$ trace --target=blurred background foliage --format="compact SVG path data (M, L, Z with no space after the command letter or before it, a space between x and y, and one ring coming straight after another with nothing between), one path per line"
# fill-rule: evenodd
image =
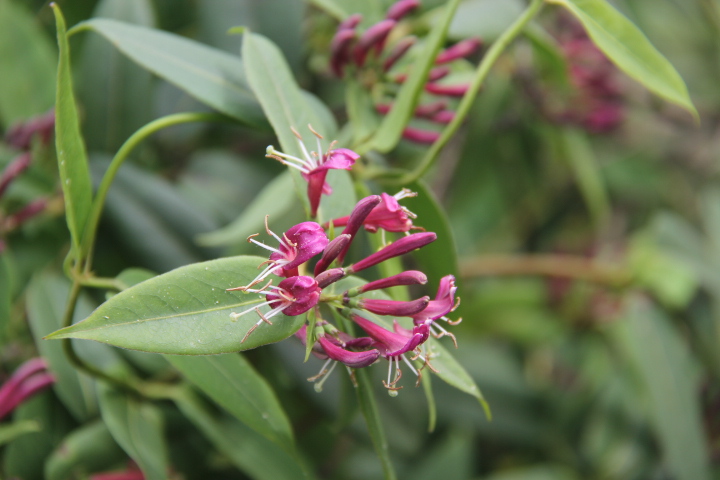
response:
M682 74L702 120L698 125L687 113L656 98L618 71L614 73L621 88L623 119L616 127L600 133L548 116L548 103L570 96L562 50L563 14L558 7L547 6L529 34L515 43L495 66L468 119L425 180L447 214L457 250L461 278L457 357L473 376L493 409L489 422L474 399L435 380L438 420L431 434L422 390L406 388L397 399L379 395L379 405L399 478L512 480L653 479L705 480L720 477L720 104L720 3L714 0L613 0L613 4L637 25ZM113 185L101 224L95 266L99 276L114 277L133 266L161 273L189 263L253 250L242 242L204 247L196 239L233 222L282 168L264 157L265 146L276 141L271 130L240 125L191 124L164 129L136 151ZM9 187L0 204L4 250L0 257L0 374L6 376L24 360L39 353L48 358L63 353L38 339L56 328L68 285L59 273L69 243L52 146L36 140L32 145L33 165ZM267 36L280 47L301 86L324 100L343 123L345 119L343 83L329 75L326 50L337 22L316 4L295 0L58 0L70 26L94 16L170 31L236 55L242 39L225 33L240 24ZM128 136L151 119L174 112L211 110L188 94L133 62L100 35L87 31L71 37L75 83L94 179L98 181L109 159ZM381 471L353 398L343 397L334 377L318 395L305 380L319 365L301 363L302 347L292 339L245 354L270 382L292 422L302 450L321 478L380 478ZM58 386L18 407L12 421L36 420L37 430L15 438L2 448L4 475L28 480L47 478L50 463L53 478L73 478L123 465L127 458L97 422L96 400L71 398ZM53 106L57 50L52 13L43 0L0 0L0 128L7 133L14 124L45 113ZM164 441L175 472L183 478L264 478L250 469L238 474L233 454L220 450L169 402L159 402L147 417L164 419ZM448 43L477 35L489 45L525 7L520 0L466 0L451 25ZM132 369L149 378L172 378L174 370L158 357L105 347L83 353L106 365ZM404 142L385 159L393 166L411 166L427 147ZM390 1L337 1L348 13L361 9L369 22L382 16ZM18 226L6 220L38 197L48 200L44 211ZM278 230L302 218L291 201L276 216ZM411 198L405 205L423 218L433 218L432 202ZM105 298L93 289L84 297L79 319ZM75 445L75 465L60 465L58 445ZM19 154L10 144L0 142L0 170ZM423 23L432 24L435 1L425 0Z

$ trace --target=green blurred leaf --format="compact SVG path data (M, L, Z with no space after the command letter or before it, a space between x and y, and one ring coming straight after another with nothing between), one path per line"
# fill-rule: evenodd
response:
M260 480L293 480L299 478L313 478L310 474L304 473L300 465L287 453L269 440L244 425L234 418L227 415L220 415L211 410L204 400L189 389L185 389L181 394L174 397L174 401L180 410L214 445L220 452L227 456L232 463L253 478Z
M238 354L210 356L165 356L166 359L203 392L253 430L277 444L289 453L294 453L294 441L291 426L277 398L268 383L257 372L244 357Z
M349 78L347 83L345 92L348 120L353 128L353 145L360 145L369 139L375 132L380 122L379 117L375 110L374 103L369 91L359 82Z
M87 474L103 470L126 459L126 455L110 434L106 425L100 421L96 421L84 425L70 433L47 459L44 471L46 480L62 480L84 478Z
M367 147L383 152L387 152L394 148L401 138L402 132L410 120L422 93L430 70L433 66L436 55L445 39L446 33L461 0L450 0L445 5L442 17L433 27L426 39L423 50L413 63L412 68L407 79L403 84L398 94L391 110L383 119L374 137L368 142Z
M347 171L339 170L329 170L326 180L331 186L334 192L330 195L326 195L322 196L317 220L321 223L350 214L357 203L357 198L351 177Z
M299 329L304 320L304 316L286 317L281 314L273 318L273 325L261 325L241 344L244 334L261 319L253 310L235 321L229 314L250 308L264 298L258 295L225 290L250 283L258 273L257 267L267 259L258 257L238 256L189 265L156 277L121 292L103 304L84 321L54 333L46 338L84 338L136 350L169 354L198 355L226 353L249 349L284 339ZM270 307L264 306L262 310L266 311Z
M641 31L630 21L605 0L547 0L548 2L564 6L583 24L593 42L621 69L630 76L661 97L686 109L697 120L698 114L689 96L685 83L672 65L655 48Z
M647 396L650 418L658 436L661 449L671 472L679 480L710 480L711 476L700 407L698 369L688 348L663 312L641 297L635 297L628 300L627 313L624 318L613 325L611 331L631 363L641 387Z
M413 222L427 231L435 232L438 237L436 241L414 252L413 256L419 263L423 272L428 275L430 289L436 289L442 277L451 274L455 276L457 282L460 278L458 266L457 251L453 233L447 220L448 216L444 209L439 203L434 194L424 181L420 180L408 186L409 189L418 193L417 197L410 198L403 200L403 204L419 217Z
M30 327L42 357L47 360L50 370L56 378L53 388L62 402L78 421L83 421L97 414L97 409L93 381L85 375L78 372L74 366L70 364L66 356L61 342L48 342L41 339L62 326L62 318L70 289L68 281L57 274L44 273L33 276L27 291L27 310ZM75 319L80 319L90 314L95 307L85 297L80 297L75 314Z
M7 424L0 425L0 446L4 445L21 436L26 434L40 431L40 425L35 420L23 420Z
M261 127L266 124L257 102L247 87L243 62L237 57L180 36L157 30L131 25L108 19L93 19L77 25L73 31L92 30L102 35L124 54L137 63L160 77L182 89L200 101L223 113L248 124Z
M0 76L0 122L6 126L46 111L52 107L54 102L55 54L51 43L38 23L22 3L11 0L0 1L0 72L4 72Z
M569 468L565 466L552 464L539 464L527 467L512 468L498 472L488 476L484 477L484 480L577 480L580 478Z
M279 175L266 186L244 210L236 220L221 229L198 236L197 240L199 244L207 246L227 246L246 241L247 237L262 227L264 217L268 214L272 218L282 215L292 208L296 200L294 193L292 176L286 171Z
M468 0L460 4L448 30L448 36L455 39L477 37L481 38L486 42L492 41L501 35L522 13L525 5L519 0Z
M116 276L116 280L123 289L129 288L137 284L155 277L157 274L149 270L141 268L129 268L124 270Z
M12 273L10 269L9 258L7 251L0 252L0 285L4 285L0 290L0 344L7 342L11 317L12 307L12 288L13 282Z
M472 438L469 433L462 433L454 430L439 442L433 445L433 448L425 452L419 464L415 465L410 476L415 480L434 480L442 478L444 480L466 480L472 477L475 453L473 449Z
M129 136L151 120L152 96L152 74L135 64L102 38L95 36L90 36L84 41L79 70L82 88L78 89L78 98L84 109L85 119L83 128L89 150L116 151ZM155 23L153 8L149 0L101 0L95 10L92 17L106 18L146 27L153 27Z
M3 453L4 467L3 474L9 478L19 478L25 480L45 480L43 473L44 462L47 457L71 429L72 421L50 391L45 391L27 400L14 410L13 417L15 422L33 421L39 426L39 431L28 433L16 438L8 444Z
M152 404L135 399L111 388L103 383L98 383L98 393L103 421L112 436L122 448L139 466L147 480L164 480L168 478L168 463L166 442L163 436L163 422L159 410Z
M55 126L57 155L61 182L66 208L66 217L76 255L81 256L85 253L79 250L83 232L90 210L92 198L92 191L87 156L81 133L77 108L73 91L69 48L64 18L57 4L52 5L55 16L60 54L57 75L57 96L55 108L56 122Z

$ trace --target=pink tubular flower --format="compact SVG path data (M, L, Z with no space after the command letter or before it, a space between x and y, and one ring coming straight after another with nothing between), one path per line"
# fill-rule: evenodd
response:
M343 233L331 241L325 249L321 258L316 265L314 272L316 276L325 271L331 264L337 258L346 250L352 240L352 235Z
M419 0L399 0L390 7L386 15L386 19L398 21L411 12L420 6Z
M47 372L47 365L44 359L40 358L34 358L22 364L0 388L0 419L4 418L8 414L27 399L42 390L50 386L55 380L53 376Z
M320 141L323 137L308 125L312 133L316 136L318 152L309 152L297 130L291 129L297 138L304 157L303 159L279 152L272 146L267 146L266 157L273 158L290 167L298 169L302 174L303 178L308 181L308 196L311 208L311 216L316 217L322 193L328 195L332 193L332 189L325 179L329 169L341 169L350 170L360 156L351 150L343 148L339 149L333 149L335 141L331 143L325 154L321 154L322 148Z
M352 274L371 267L389 259L405 254L422 247L436 240L438 236L433 232L422 232L406 236L399 239L387 246L365 258L346 268L347 274Z
M394 325L394 331L390 331L356 314L351 314L351 319L361 327L374 341L373 346L378 349L381 355L389 360L389 365L387 382L383 382L384 386L392 392L396 392L400 387L395 386L402 376L399 364L401 358L419 379L420 375L404 354L415 350L429 338L429 327L425 325L416 326L411 330L404 329L395 320ZM395 377L391 380L392 365L395 364Z
M360 200L356 205L345 223L344 222L345 227L342 233L344 235L350 235L352 241L367 217L370 213L381 201L381 197L375 195L371 195ZM337 257L339 264L342 264L351 244L349 242Z
M401 206L397 201L404 198L413 197L418 194L407 189L404 189L393 197L385 193L380 194L382 201L367 215L362 224L367 231L374 233L381 229L390 232L409 232L413 227L412 219L416 218L416 215L406 208ZM340 226L348 224L349 217L347 216L333 220L333 225Z
M268 216L265 220L266 232L279 242L279 248L271 247L254 239L258 234L248 236L248 241L253 243L272 252L267 262L268 266L247 286L238 287L231 290L245 290L260 282L272 273L280 276L291 277L298 274L298 266L304 263L324 250L328 244L328 240L321 226L314 222L303 222L292 227L280 237L270 230L268 226Z
M469 56L477 50L482 44L481 40L477 38L472 38L463 40L442 51L436 58L435 63L439 65L451 62L455 60Z
M336 282L345 277L346 274L344 268L335 268L326 270L315 276L320 288L324 288Z
M235 320L252 311L256 312L260 317L257 323L249 329L241 343L245 341L252 332L263 322L272 325L271 318L281 313L288 316L295 316L306 312L316 305L319 301L321 290L314 278L306 276L295 276L285 279L277 286L271 286L272 280L265 286L259 289L241 288L247 292L265 295L266 301L255 305L251 308L238 313L233 312L229 315ZM260 311L260 307L269 305L272 309L264 314Z
M335 75L342 78L344 68L350 60L350 53L351 47L357 35L354 29L344 29L338 31L332 39L330 47L330 65Z
M435 322L437 320L443 320L452 325L457 325L462 320L454 321L450 320L445 316L456 309L459 303L459 297L456 302L455 296L457 289L454 275L447 275L441 279L437 294L434 300L430 301L427 307L423 310L416 314L412 315L413 321L415 325L427 325L430 329L431 333L437 338L444 336L450 336L457 347L456 337Z
M386 72L388 71L397 63L417 41L416 37L404 37L397 42L392 49L383 62L383 71Z
M349 16L343 21L338 25L338 30L353 29L362 21L362 14L356 13Z
M364 368L374 363L379 358L380 354L379 350L375 349L360 351L352 351L348 349L348 343L337 341L331 341L332 337L324 336L318 336L318 342L327 356L331 359L342 363L352 368Z

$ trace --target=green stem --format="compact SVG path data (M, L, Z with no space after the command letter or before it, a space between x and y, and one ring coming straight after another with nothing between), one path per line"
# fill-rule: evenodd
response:
M463 97L459 105L454 118L443 131L440 137L430 148L425 156L415 170L411 171L397 179L389 180L388 183L403 185L414 182L423 176L433 164L440 152L455 134L468 114L477 95L491 68L506 48L523 30L528 23L537 15L543 4L544 0L532 0L529 6L523 13L492 45L477 68L476 73L468 90Z
M70 363L80 370L83 371L92 377L100 379L124 391L136 394L137 390L125 381L112 376L90 364L86 363L83 359L79 357L73 346L71 339L63 339L63 349ZM62 321L62 326L67 327L71 325L75 310L82 286L76 279L72 285L67 304Z
M82 286L87 287L105 289L109 289L113 290L122 291L125 287L117 279L113 278L98 277L82 275L77 279Z
M184 123L199 122L217 122L228 121L227 117L212 113L200 113L190 112L169 115L155 120L147 124L138 130L124 142L111 162L97 190L85 230L81 247L82 254L86 257L85 266L85 272L90 270L95 238L100 218L109 189L120 167L135 148L148 137L158 131L168 127Z

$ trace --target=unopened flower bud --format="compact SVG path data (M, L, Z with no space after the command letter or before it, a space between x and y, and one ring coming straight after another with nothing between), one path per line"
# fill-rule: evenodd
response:
M393 276L370 282L357 288L358 293L363 293L395 286L420 285L427 283L427 276L422 272L414 270L409 270Z
M333 72L336 76L341 77L343 76L343 69L350 60L350 52L352 44L356 37L356 33L355 30L349 29L339 30L332 39L330 47L330 65Z
M12 181L29 167L32 159L30 153L24 153L11 161L7 166L0 176L0 198L2 196Z
M422 247L436 240L438 236L433 232L421 232L402 237L389 245L374 253L362 260L346 268L347 274L352 274L373 266L378 264L386 260L405 254Z
M378 52L384 47L384 43L387 37L396 24L396 20L383 20L367 29L360 38L355 48L354 54L355 62L359 67L363 66L370 50L373 48Z
M420 6L420 0L400 0L392 5L389 9L386 15L386 18L398 21L409 13L413 10Z
M431 144L435 142L440 136L440 134L434 131L423 130L411 127L406 127L402 133L402 137L407 140L417 143L426 144Z
M344 268L333 268L316 275L316 280L318 283L318 285L321 289L326 287L333 283L334 283L345 277L346 274Z
M346 234L351 236L351 241L363 224L366 218L370 213L382 200L380 196L375 195L371 195L360 200L356 205L350 215L346 220L345 227L342 234ZM350 245L350 241L339 254L337 258L341 265Z
M410 48L414 45L416 41L416 37L409 36L401 39L397 42L386 58L383 63L383 71L386 72L390 70L395 63L405 55Z
M428 306L430 299L426 296L412 301L401 301L377 299L367 299L349 300L348 304L353 307L363 309L378 315L399 316L412 316L424 310Z
M469 88L469 84L449 85L444 85L433 83L427 83L425 86L425 91L434 95L440 95L454 97L462 97L466 93Z
M463 40L453 45L442 52L436 57L435 63L438 65L448 63L455 60L466 57L472 54L481 46L482 42L476 38L472 38Z
M314 270L314 275L316 276L325 271L330 265L349 245L353 237L349 234L342 234L330 241L325 249L321 258L317 263Z
M354 29L362 20L362 14L356 13L351 15L341 22L338 27L338 31L348 29Z

